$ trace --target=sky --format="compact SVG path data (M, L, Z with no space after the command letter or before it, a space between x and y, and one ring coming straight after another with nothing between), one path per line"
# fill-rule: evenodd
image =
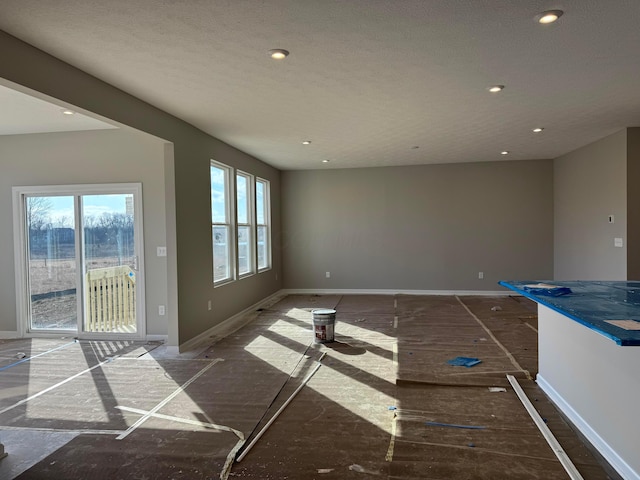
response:
M212 210L212 223L231 223L226 220L225 190L225 171L219 167L212 166L211 171L211 188ZM237 214L239 223L246 223L248 209L247 192L247 188L250 183L247 176L238 175L236 178L236 193L238 201L238 210ZM258 223L264 223L264 199L265 191L264 187L260 182L256 182L256 197L257 219Z
M126 197L133 197L129 194L113 194L109 195L82 195L84 217L94 216L98 217L105 213L126 213ZM48 214L54 224L59 224L62 220L63 226L68 227L73 226L74 212L74 196L46 196L52 207Z

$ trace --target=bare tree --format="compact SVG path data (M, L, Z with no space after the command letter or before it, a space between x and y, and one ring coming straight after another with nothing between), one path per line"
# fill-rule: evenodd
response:
M49 212L53 209L53 205L50 199L46 197L26 197L26 204L27 226L29 230L42 230L49 221Z

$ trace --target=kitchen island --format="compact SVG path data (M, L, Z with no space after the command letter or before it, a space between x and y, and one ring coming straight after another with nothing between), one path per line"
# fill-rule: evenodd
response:
M626 479L640 479L640 282L552 281L501 281L500 284L538 303L538 341L539 363L536 382L557 406L616 470Z

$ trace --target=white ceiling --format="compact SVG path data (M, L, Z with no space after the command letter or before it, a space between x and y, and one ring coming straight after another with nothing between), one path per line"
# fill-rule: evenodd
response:
M7 32L184 120L236 147L281 169L331 168L523 159L554 158L626 127L640 124L640 0L55 0L1 0L0 27ZM566 11L557 23L544 26L533 21L537 13L554 7ZM272 48L285 48L292 53L286 60L274 61L265 53ZM503 92L491 95L485 88L493 84L507 85ZM530 131L539 125L546 129L538 135Z
M68 109L64 104L58 105L0 85L0 135L40 133L77 131L118 128L117 127L77 112L72 115L66 115L61 112Z

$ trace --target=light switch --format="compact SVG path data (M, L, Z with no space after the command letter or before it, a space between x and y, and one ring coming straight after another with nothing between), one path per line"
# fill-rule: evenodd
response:
M623 239L621 238L614 238L614 246L617 247L623 247Z

